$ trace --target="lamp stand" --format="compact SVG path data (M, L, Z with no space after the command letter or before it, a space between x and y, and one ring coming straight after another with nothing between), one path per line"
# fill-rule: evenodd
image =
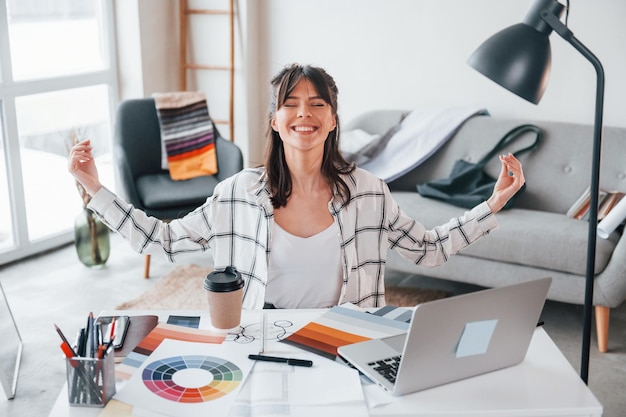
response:
M585 288L582 352L580 376L587 385L588 376L590 349L594 283L597 234L598 202L599 192L602 134L603 126L604 82L604 71L601 63L587 48L574 37L572 32L554 15L544 10L540 16L549 26L578 51L594 66L597 76L595 114L593 133L593 143L590 194L589 225L587 249L586 277Z

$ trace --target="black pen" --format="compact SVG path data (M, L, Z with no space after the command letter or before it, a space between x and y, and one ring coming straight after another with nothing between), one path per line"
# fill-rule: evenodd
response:
M285 364L296 366L311 367L314 363L310 360L296 359L279 357L262 355L249 354L247 358L254 360L274 362L287 363Z

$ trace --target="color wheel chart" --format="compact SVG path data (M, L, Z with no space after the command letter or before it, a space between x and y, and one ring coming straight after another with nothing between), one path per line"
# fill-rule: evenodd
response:
M164 358L150 363L143 370L142 379L145 386L156 395L171 401L185 403L197 403L209 401L219 398L235 390L241 383L243 379L243 373L240 368L228 360L211 356L195 355L187 355Z
M254 361L247 358L248 354L257 352L259 347L255 344L240 345L236 343L222 344L191 342L164 338L156 348L143 362L113 398L133 406L133 415L150 416L154 415L165 416L226 416L240 392L251 372Z

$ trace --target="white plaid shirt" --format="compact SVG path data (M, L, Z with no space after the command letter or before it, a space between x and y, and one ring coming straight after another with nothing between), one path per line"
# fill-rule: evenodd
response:
M112 229L118 232L129 241L132 248L141 253L164 253L172 263L180 253L212 250L215 267L235 266L246 282L244 290L244 308L260 309L264 305L274 217L263 168L245 170L221 182L203 205L182 218L167 223L148 216L117 197L104 187L92 199L89 206ZM482 203L463 215L431 230L407 216L393 199L386 183L360 168L344 178L351 190L351 201L344 207L335 196L328 206L339 227L343 264L343 282L339 303L350 302L362 307L379 307L384 305L384 272L388 248L392 248L416 264L429 267L442 264L452 255L497 227L497 221L486 203Z

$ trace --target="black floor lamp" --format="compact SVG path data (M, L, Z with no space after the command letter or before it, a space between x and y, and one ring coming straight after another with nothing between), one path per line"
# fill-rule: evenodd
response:
M500 31L485 41L469 58L468 64L481 73L515 94L535 104L540 101L548 81L551 62L551 56L549 36L553 30L569 43L593 65L596 71L597 79L591 175L591 190L587 252L582 353L581 368L581 377L586 384L588 377L595 264L600 168L603 116L604 86L604 72L600 61L580 42L560 19L566 7L554 0L536 0L522 22Z

